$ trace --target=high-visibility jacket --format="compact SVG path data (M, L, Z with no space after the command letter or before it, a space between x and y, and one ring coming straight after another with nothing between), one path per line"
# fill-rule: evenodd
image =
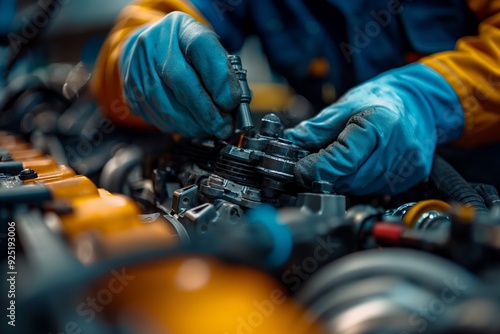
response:
M457 143L463 146L474 146L500 140L500 0L325 0L319 1L286 0L137 0L121 12L100 53L95 71L93 88L107 116L118 123L138 125L139 119L129 115L122 91L118 63L123 44L129 34L143 25L153 23L171 11L182 11L213 28L228 51L233 52L241 47L246 36L253 34L259 36L271 66L285 77L295 90L306 97L318 108L329 104L351 87L389 69L399 67L413 61L419 61L439 72L455 90L464 109L465 125L463 134Z

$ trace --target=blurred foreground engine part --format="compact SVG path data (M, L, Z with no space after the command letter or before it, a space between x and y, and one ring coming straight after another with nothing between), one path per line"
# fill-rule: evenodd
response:
M101 188L97 188L91 180L84 176L78 175L70 168L59 164L52 158L33 148L26 142L12 134L0 132L0 205L4 220L11 220L34 208L38 209L48 219L50 228L57 234L75 247L76 254L84 263L116 252L125 252L141 245L149 247L154 244L162 245L170 243L174 244L180 242L179 235L171 225L160 221L154 223L150 218L147 224L142 221L149 217L141 217L136 205L129 199L122 195L114 195Z
M348 333L352 334L389 333L499 333L500 323L497 316L500 306L499 289L493 282L500 277L497 272L486 280L482 281L454 263L424 252L404 249L386 249L360 252L350 255L323 268L314 275L299 292L298 299L326 324L326 333ZM491 288L491 294L485 294L485 287Z
M302 334L306 333L321 334L321 328L297 302L291 298L284 286L261 271L235 263L230 263L200 255L182 255L174 258L146 261L125 267L127 275L131 279L130 284L114 297L113 303L104 309L102 316L112 322L125 325L136 333L174 333L178 334L205 333L253 333L257 334L290 333ZM106 288L114 275L110 274L97 281L90 293L93 296Z

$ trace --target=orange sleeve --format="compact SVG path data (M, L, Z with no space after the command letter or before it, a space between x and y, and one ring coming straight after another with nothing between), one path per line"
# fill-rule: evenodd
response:
M464 37L458 40L455 50L438 53L424 58L419 61L440 73L450 84L456 92L460 100L465 116L465 127L463 135L456 143L461 146L475 146L495 142L500 142L500 0L469 0L469 6L481 20L478 36Z
M127 126L146 128L154 128L141 118L135 116L130 113L123 95L121 77L119 73L119 59L124 43L129 35L134 31L143 25L153 23L161 19L168 13L174 11L181 11L190 14L193 18L207 25L207 22L195 7L187 1L183 0L138 0L126 7L119 15L113 28L107 37L98 57L94 71L92 86L92 90L98 101L102 109L105 116L117 124Z

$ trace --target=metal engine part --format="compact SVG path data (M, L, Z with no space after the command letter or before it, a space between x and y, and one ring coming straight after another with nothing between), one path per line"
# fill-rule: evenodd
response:
M279 206L278 198L283 193L287 192L287 186L294 181L293 169L297 161L306 156L308 152L294 145L289 141L279 137L283 127L278 117L273 114L268 114L263 118L261 127L258 136L246 136L240 141L241 146L229 145L225 146L220 152L220 156L213 174L201 183L200 191L210 200L223 199L239 205L245 208L251 208L263 202L269 202Z
M258 135L241 135L236 145L227 143L213 142L205 144L199 141L194 141L192 146L196 148L196 154L191 162L184 161L179 176L181 188L173 192L171 196L170 216L181 223L192 233L204 233L217 224L228 225L237 224L243 221L245 210L253 208L263 203L270 203L278 207L296 204L297 191L291 186L294 180L293 169L298 160L306 156L308 152L280 137L283 127L279 117L274 114L269 114L263 117ZM163 198L167 196L168 183L162 181L167 180L171 166L167 165L155 171L155 189ZM219 149L217 162L207 164L196 157L211 156L218 147ZM283 196L291 196L292 200L279 200Z
M236 120L236 132L246 132L250 130L254 127L251 115L249 104L251 100L251 92L246 78L248 73L243 69L240 57L235 55L228 55L228 59L231 64L233 70L236 74L238 78L242 92L241 97L240 103L236 112L235 118Z
M308 155L308 152L291 143L293 142L280 138L277 140L269 142L264 152L257 170L263 177L262 181L263 195L266 199L271 200L277 198L280 193L286 192L288 185L292 183L295 179L293 172L296 162Z
M398 333L423 332L422 319L426 319L425 324L430 333L442 333L435 330L448 320L444 317L438 320L437 315L443 312L443 308L453 309L463 300L473 294L479 282L471 273L453 263L433 255L411 250L397 249L359 252L345 257L330 264L318 271L299 293L298 299L325 323L325 333Z

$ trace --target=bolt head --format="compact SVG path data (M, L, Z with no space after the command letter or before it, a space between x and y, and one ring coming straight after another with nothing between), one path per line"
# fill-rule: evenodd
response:
M33 169L27 168L25 169L23 169L19 174L19 179L23 180L27 180L37 178L38 176L38 174Z

